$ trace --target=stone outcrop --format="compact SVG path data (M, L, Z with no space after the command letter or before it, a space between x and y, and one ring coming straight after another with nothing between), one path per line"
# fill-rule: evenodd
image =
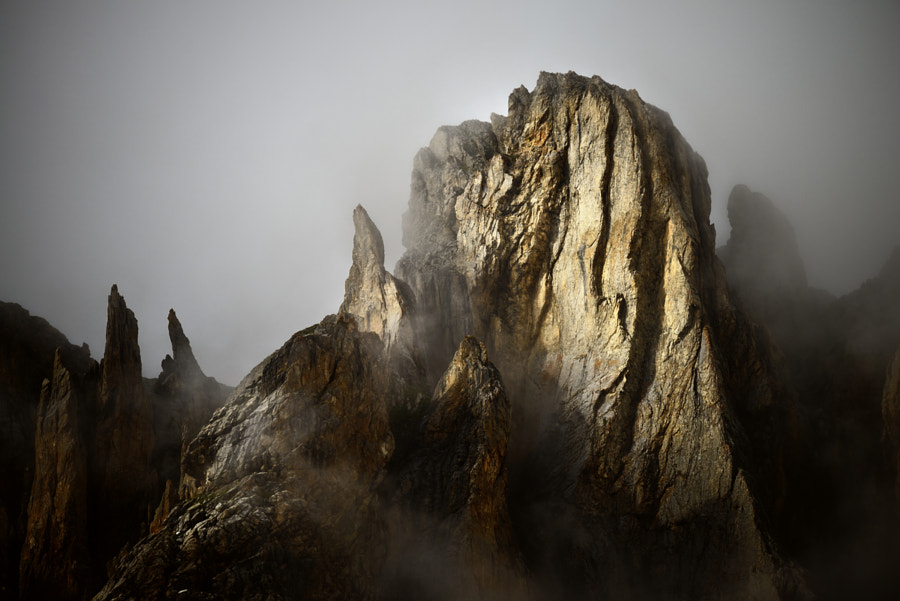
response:
M159 474L159 481L164 483L162 506L157 511L151 528L156 527L177 499L188 492L183 489L191 487L190 478L185 479L181 466L189 442L195 437L217 409L223 405L231 389L203 373L174 310L170 310L168 316L168 330L173 353L162 360L162 370L151 389L154 417L155 444L151 462Z
M890 382L884 381L891 355L900 341L900 251L896 251L877 277L838 300L808 286L791 226L771 201L738 185L729 198L729 215L732 225L732 238L718 251L728 271L729 284L749 316L759 323L777 346L791 394L796 397L801 408L796 426L797 440L785 470L792 487L784 502L785 519L779 536L790 552L804 561L810 584L819 592L841 598L860 595L873 599L900 588L894 567L899 556L900 515L891 499L891 468L884 458L892 456ZM855 570L844 569L849 564L859 565Z
M140 525L147 522L148 505L153 503L153 477L150 471L150 459L153 446L153 408L144 386L138 335L137 320L114 285L108 298L106 341L101 367L100 387L91 462L92 520L107 525L98 544L103 556L114 556L126 541L136 539L140 534Z
M731 225L731 235L725 246L717 252L727 269L729 281L745 295L762 297L759 304L768 296L774 296L776 301L791 291L805 292L808 285L804 265L800 255L793 227L778 207L768 198L744 185L736 185L730 193L727 204L728 217Z
M183 466L198 485L196 494L175 507L160 528L123 558L116 574L95 599L166 598L179 592L186 599L217 598L266 599L364 599L376 597L383 525L376 512L377 490L394 447L385 403L392 387L377 335L358 332L352 317L331 317L310 332L297 333L283 347L254 369L231 395L227 404L190 444Z
M568 566L577 577L564 579L571 592L596 595L672 591L679 597L775 597L794 587L795 573L783 570L765 527L783 491L777 472L788 433L781 417L789 413L764 350L729 301L724 274L716 262L705 164L682 139L666 114L644 103L635 92L622 90L595 78L542 74L534 91L519 88L510 97L508 117L442 128L415 159L410 210L405 219L406 251L396 271L411 286L425 324L419 338L430 342L429 373L448 358L463 332L482 338L503 376L518 419L512 440L511 486L528 490L522 515L540 515L539 508L561 505L571 516ZM542 538L531 517L518 525L531 549L547 549L558 542ZM537 570L546 559L539 553L525 558Z
M794 410L765 341L732 303L714 247L705 166L661 111L598 78L543 74L533 92L520 88L511 95L508 117L441 128L416 160L398 279L384 271L382 238L361 207L356 210L353 261L340 314L296 335L249 375L189 446L182 466L197 488L173 507L157 530L124 557L98 599L227 596L270 598L522 598L656 596L715 599L804 597L800 573L782 558L776 538L786 487L783 458L793 441Z
M412 322L415 312L413 295L406 284L392 276L384 267L384 250L382 236L363 207L358 205L353 212L355 231L350 272L345 284L345 297L338 314L353 316L360 330L377 334L382 340L386 355L396 375L404 380L408 386L414 386L420 378L422 370L417 353Z
M62 350L56 350L52 380L44 380L35 437L35 472L29 501L26 540L22 550L19 594L21 599L45 599L78 600L84 597L86 583L91 581L92 570L88 531L88 440L85 435L89 430L88 421L95 408L98 370L95 362L85 365L73 365L63 358Z
M793 228L785 216L771 200L743 185L736 185L730 193L727 204L731 235L726 245L718 249L718 255L726 268L729 285L743 307L755 321L766 326L775 341L791 361L791 373L803 378L821 371L822 365L811 359L806 351L810 348L828 345L827 331L821 326L825 308L835 300L827 293L809 286Z
M839 301L809 288L791 226L770 200L739 185L728 200L733 237L716 255L706 168L663 111L597 77L543 73L533 91L521 87L510 95L508 115L441 128L415 158L403 239L406 250L392 274L385 269L382 237L362 206L355 209L352 260L339 313L295 334L230 392L202 372L174 310L168 314L172 350L156 380L142 380L136 320L114 287L110 296L107 347L101 366L63 350L33 372L47 379L33 405L36 456L21 569L22 594L79 599L101 588L95 599L805 599L811 587L825 598L894 598L899 506L893 494L900 455L897 387L900 337L900 250L876 279Z
M396 499L398 513L393 520L391 564L386 568L388 574L387 595L392 598L521 599L527 590L523 564L514 543L507 501L507 454L511 424L509 403L498 370L489 362L485 346L472 337L466 337L463 341L437 386L415 445L416 450L398 473Z
M0 490L0 599L17 599L19 555L25 539L26 513L34 473L35 431L43 380L52 378L56 349L61 349L64 359L77 361L77 356L88 356L87 346L77 347L69 343L65 336L40 317L33 316L18 304L0 302L0 482L4 482Z

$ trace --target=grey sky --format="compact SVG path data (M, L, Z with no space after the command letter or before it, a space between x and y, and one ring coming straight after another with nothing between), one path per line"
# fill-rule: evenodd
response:
M231 385L295 331L338 309L351 258L353 206L362 202L384 235L389 268L402 252L400 227L414 154L441 125L506 112L506 97L519 84L532 88L540 71L574 71L638 90L644 99L668 111L688 142L707 160L720 245L728 239L724 202L733 183L744 183L774 199L795 225L811 284L843 294L875 274L900 236L900 193L894 176L900 169L900 10L895 2L446 2L3 2L0 9L0 300L17 302L53 323L75 343L88 342L95 357L102 355L107 291L115 282L139 320L144 373L154 376L168 347L165 313L174 306L206 372Z

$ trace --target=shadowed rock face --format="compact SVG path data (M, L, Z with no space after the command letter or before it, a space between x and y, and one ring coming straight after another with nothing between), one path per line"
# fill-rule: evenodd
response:
M457 598L521 599L527 590L524 568L514 543L507 501L507 456L510 428L510 406L498 371L488 359L484 345L472 337L466 336L436 387L412 454L396 475L398 485L395 493L396 513L394 517L386 590L388 597L402 599Z
M893 462L896 426L890 360L900 341L900 251L896 250L877 276L840 300L808 286L791 226L770 200L739 185L728 200L733 237L718 251L727 268L729 284L752 319L762 325L782 353L787 380L800 405L799 441L786 468L792 487L785 504L786 521L781 529L784 544L807 568L810 582L823 598L893 598L900 586L895 567L900 556L898 507L892 493L894 474Z
M83 599L97 591L107 578L106 564L127 543L134 543L147 528L150 508L157 506L168 473L174 479L160 513L176 502L183 436L192 438L224 399L228 390L202 374L174 312L170 313L170 333L176 359L167 358L160 380L144 380L140 375L140 353L137 343L137 322L114 286L110 295L106 350L102 366L91 359L86 347L74 347L46 323L15 306L9 306L13 320L4 322L2 342L5 349L0 368L8 371L10 385L4 387L3 407L18 412L20 431L32 420L30 465L17 474L29 476L18 523L4 524L5 534L19 535L18 544L4 557L3 574L14 571L16 578L4 578L3 598L40 599ZM41 401L32 408L27 391L32 379L45 368L45 354L49 354L51 369L38 386ZM174 453L166 453L162 443L173 441ZM152 455L150 442L157 441Z
M61 350L56 350L52 380L45 380L42 387L35 439L35 472L28 508L27 539L21 554L20 595L22 599L51 598L65 600L83 599L85 584L91 581L93 568L88 535L88 443L85 435L89 430L89 420L96 407L97 373L96 362L88 372L73 365L64 359Z
M65 336L41 318L34 316L17 304L0 302L0 482L4 483L0 489L0 599L17 599L19 556L24 541L27 517L26 510L29 501L35 462L35 431L43 381L51 379L54 372L54 357L56 349L62 349L65 359L81 363L87 360L88 348L71 345Z
M147 506L152 503L153 477L150 472L150 459L153 446L153 408L144 388L138 334L137 320L114 285L108 299L108 315L105 350L101 366L100 388L91 460L92 522L107 524L100 545L102 556L113 556L127 540L134 540L140 535L140 525L147 520Z
M897 350L888 368L883 393L882 408L885 425L885 435L887 444L888 458L894 476L895 498L900 502L900 346Z
M159 472L159 482L166 484L162 504L157 510L151 529L155 529L181 495L185 496L192 483L190 478L185 478L181 466L188 443L194 438L216 410L223 405L231 389L204 374L193 354L190 343L174 310L170 310L168 316L168 329L174 357L167 355L162 362L162 370L151 389L154 417L155 445L151 462Z

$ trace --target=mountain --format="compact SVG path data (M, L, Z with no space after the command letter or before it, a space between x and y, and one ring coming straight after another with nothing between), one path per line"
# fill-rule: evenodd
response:
M21 385L34 412L34 470L31 492L15 497L22 518L20 598L169 599L528 599L728 599L891 598L900 588L890 578L897 528L898 405L895 318L899 306L893 259L878 278L841 300L809 288L792 228L771 200L740 186L730 196L731 239L717 253L706 167L662 110L597 77L542 73L534 89L512 91L508 115L441 128L414 159L409 208L403 218L405 251L392 273L385 268L383 237L362 206L355 208L352 259L341 307L318 323L294 334L230 391L203 374L173 311L168 318L173 351L155 380L141 380L136 320L113 287L104 360L50 337Z

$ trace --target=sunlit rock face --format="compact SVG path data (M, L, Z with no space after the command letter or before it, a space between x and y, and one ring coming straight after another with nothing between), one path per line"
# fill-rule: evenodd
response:
M680 597L777 597L796 585L794 573L782 567L759 512L774 512L783 484L777 478L786 426L779 419L788 412L765 354L729 300L724 274L715 257L705 165L673 126L667 114L643 102L636 93L580 76L543 74L533 92L520 88L510 96L508 117L442 128L415 159L410 207L404 221L407 250L396 270L416 293L420 339L432 343L425 353L432 379L465 332L482 339L505 381L513 406L511 486L517 490L517 528L523 533L526 560L534 570L562 574L569 590L585 594L670 593ZM541 532L540 520L560 515L566 514L568 540ZM750 480L768 483L755 489Z
M378 335L384 346L384 352L396 376L401 379L407 388L418 386L423 370L420 360L412 322L415 311L415 300L411 291L406 284L389 273L384 266L384 249L382 236L362 206L357 206L353 213L355 232L353 243L352 264L345 285L345 297L338 314L352 316L360 330Z

